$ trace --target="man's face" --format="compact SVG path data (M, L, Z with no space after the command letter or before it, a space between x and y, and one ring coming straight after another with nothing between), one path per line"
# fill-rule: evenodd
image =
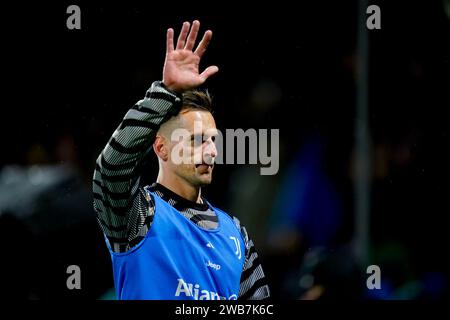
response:
M174 130L172 130L169 145L169 159L167 165L169 169L178 176L192 185L199 187L210 184L212 180L212 173L214 165L214 161L217 155L217 150L214 142L217 132L215 121L211 113L206 111L189 109L181 112L178 116Z

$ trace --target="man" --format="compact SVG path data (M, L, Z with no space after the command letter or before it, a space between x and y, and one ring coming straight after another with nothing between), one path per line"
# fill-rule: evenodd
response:
M154 82L144 98L130 109L97 159L93 182L94 206L112 258L115 287L118 299L196 299L201 300L230 299L263 299L269 297L269 289L253 243L237 219L212 206L201 194L202 187L211 183L214 160L217 155L214 139L217 131L211 111L211 99L208 93L194 90L219 70L216 66L210 66L200 73L198 69L200 61L212 37L212 31L206 31L197 48L193 51L200 25L199 21L194 21L191 28L188 22L184 23L174 48L174 30L168 28L166 54L162 81ZM150 186L143 186L141 176L145 169L143 165L151 146L158 157L159 171L156 183ZM171 139L178 129L188 133L179 140ZM174 152L181 146L182 159L178 159L181 152ZM201 127L200 135L195 128Z

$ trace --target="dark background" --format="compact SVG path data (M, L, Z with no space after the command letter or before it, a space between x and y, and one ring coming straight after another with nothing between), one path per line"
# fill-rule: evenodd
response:
M255 242L274 296L281 299L311 298L402 299L436 299L448 297L447 226L449 183L449 65L450 17L448 1L396 2L369 2L381 7L381 30L369 31L369 124L372 168L370 172L370 244L367 261L361 262L353 255L355 210L354 171L356 103L359 55L357 51L358 1L318 1L254 3L228 2L221 3L191 2L182 4L165 2L106 4L78 1L56 4L40 3L11 5L4 9L3 80L0 224L2 246L2 293L11 298L36 299L82 298L103 299L113 298L111 263L92 209L91 180L96 158L128 109L143 96L153 81L161 79L165 50L166 28L173 27L177 35L183 21L201 20L201 31L213 30L213 38L201 66L218 65L221 71L205 84L213 95L216 121L219 129L253 128L280 129L280 170L276 176L260 176L258 165L218 165L214 173L214 183L204 191L213 204L239 217ZM62 164L72 169L55 175L62 178L46 187L30 180L35 168L47 169ZM370 264L381 266L382 290L366 290L366 268ZM66 267L79 264L82 272L82 290L67 290ZM73 3L81 7L81 30L68 30L66 8ZM155 161L145 174L149 183L155 179L158 165ZM8 172L18 176L13 189L6 176Z

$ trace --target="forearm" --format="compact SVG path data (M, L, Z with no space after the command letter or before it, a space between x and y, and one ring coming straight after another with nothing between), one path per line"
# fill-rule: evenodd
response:
M103 230L107 236L125 240L127 232L127 223L132 205L139 191L141 170L140 165L146 154L150 151L153 140L160 125L172 115L177 113L181 105L180 97L165 89L160 82L154 82L144 98L129 110L120 124L97 159L93 182L94 200L94 207Z
M113 169L112 175L131 173L149 149L160 125L170 116L177 113L177 108L181 99L165 89L160 82L154 82L151 88L147 91L145 99L141 100L127 112L123 120L113 134L108 143L101 153L97 161L98 169L107 174L110 173L107 169ZM121 169L118 173L117 169Z

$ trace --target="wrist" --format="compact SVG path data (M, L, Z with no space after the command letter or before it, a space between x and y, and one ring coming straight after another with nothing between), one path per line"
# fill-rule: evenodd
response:
M182 95L182 94L184 90L183 90L180 88L171 83L166 82L168 81L162 80L161 83L162 86L167 90L172 93L176 95Z
M172 87L167 85L164 81L155 81L155 83L169 95L173 97L177 103L181 101L182 101L183 96L182 92Z

